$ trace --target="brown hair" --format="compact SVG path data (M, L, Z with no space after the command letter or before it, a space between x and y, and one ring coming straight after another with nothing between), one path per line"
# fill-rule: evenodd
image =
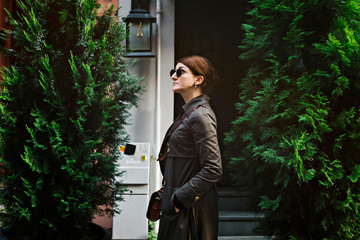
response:
M203 93L209 93L217 78L215 70L211 62L206 58L196 55L191 55L193 56L189 56L181 58L177 61L177 63L181 63L188 67L195 76L199 76L200 75L204 77L204 79L203 83L199 86L201 89Z

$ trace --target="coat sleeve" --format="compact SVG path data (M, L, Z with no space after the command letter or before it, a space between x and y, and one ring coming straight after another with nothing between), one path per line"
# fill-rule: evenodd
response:
M221 179L223 171L222 168L221 156L218 143L216 119L214 114L206 108L200 108L192 114L188 124L193 134L195 147L199 156L200 164L200 171L186 183L175 192L176 197L185 208L189 208L194 205L197 200L212 186Z

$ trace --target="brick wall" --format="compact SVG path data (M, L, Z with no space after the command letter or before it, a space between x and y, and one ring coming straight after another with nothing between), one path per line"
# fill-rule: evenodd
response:
M105 7L106 7L110 4L114 5L115 9L119 8L118 7L118 0L98 0L99 4L100 3Z
M13 0L8 0L6 1L0 1L0 29L9 29L9 23L8 19L7 14L4 9L6 8L7 9L11 11L12 7ZM9 65L9 59L6 57L1 56L1 53L0 56L0 67L4 65L7 66ZM9 48L10 46L10 39L3 41L1 39L0 44L1 44ZM0 75L0 79L2 78Z

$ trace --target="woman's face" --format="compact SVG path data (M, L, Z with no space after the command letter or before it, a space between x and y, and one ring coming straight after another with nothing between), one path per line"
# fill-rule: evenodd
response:
M177 75L175 72L171 77L171 78L173 81L173 89L172 87L173 92L182 94L192 89L194 89L194 86L197 80L197 77L193 75L193 74L188 67L181 63L178 63L176 66L175 70L180 69L182 70L182 73L180 77L177 77Z

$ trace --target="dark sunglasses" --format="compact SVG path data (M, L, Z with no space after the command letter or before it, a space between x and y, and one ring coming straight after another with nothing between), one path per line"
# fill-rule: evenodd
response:
M180 69L171 69L170 72L170 77L175 73L177 74L175 75L179 78L185 71L183 69L179 68Z

